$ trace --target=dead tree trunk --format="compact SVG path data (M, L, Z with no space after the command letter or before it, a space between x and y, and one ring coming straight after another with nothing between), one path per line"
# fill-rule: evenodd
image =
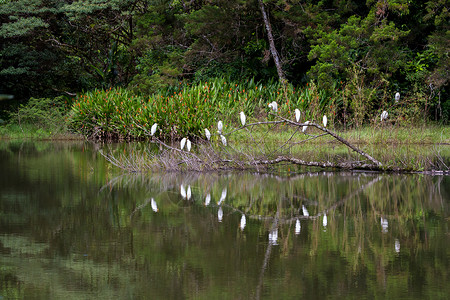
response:
M270 22L267 14L262 0L258 0L260 9L262 14L268 37L270 50L272 56L274 60L279 78L283 85L284 85L286 80L282 69L281 62L280 58L279 58L277 50L276 50Z

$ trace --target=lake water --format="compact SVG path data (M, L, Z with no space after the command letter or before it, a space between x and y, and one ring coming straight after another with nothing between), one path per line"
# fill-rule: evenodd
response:
M0 299L277 299L372 298L446 299L450 293L450 176L442 176L317 172L286 176L265 175L248 173L172 173L124 174L107 162L97 151L101 146L80 142L68 143L1 141L0 149Z

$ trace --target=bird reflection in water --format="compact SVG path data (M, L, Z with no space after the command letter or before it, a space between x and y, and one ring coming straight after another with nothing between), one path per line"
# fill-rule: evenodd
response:
M295 234L298 235L300 234L301 228L300 220L298 219L296 220L295 229Z
M269 232L269 244L273 245L277 245L278 234L278 230L276 229L275 229Z
M243 231L246 225L246 218L244 214L243 214L240 221L240 226L239 226L242 231Z
M387 233L388 231L388 220L383 218L384 217L381 217L381 221L380 221L382 229L383 234L384 233Z
M218 221L221 222L222 222L223 216L223 211L221 207L219 207L218 214Z

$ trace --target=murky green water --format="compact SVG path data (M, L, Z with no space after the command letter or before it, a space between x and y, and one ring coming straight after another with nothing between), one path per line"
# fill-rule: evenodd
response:
M388 298L445 299L450 293L450 229L450 176L396 175L357 173L316 173L285 177L245 173L233 174L121 174L98 154L92 144L17 142L0 142L0 165L2 172L0 183L0 299L184 299L259 299Z

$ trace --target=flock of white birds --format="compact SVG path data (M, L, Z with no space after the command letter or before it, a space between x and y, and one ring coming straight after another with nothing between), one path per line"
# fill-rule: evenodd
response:
M219 134L221 141L224 146L227 146L227 141L226 137L222 134L223 128L223 122L218 120L217 129L218 127L217 133ZM185 146L188 153L191 149L191 142L188 138L184 137L180 142L180 149L183 150ZM239 115L242 126L245 126L246 122L246 115L242 110ZM267 105L276 113L278 110L278 104L274 101ZM301 115L301 111L296 108L295 111L295 119L297 123L300 121ZM388 112L384 110L381 114L381 121L387 120L388 116ZM310 121L305 121L301 131L305 133L309 126ZM153 136L156 132L158 124L154 123L151 128L151 136ZM209 130L205 127L205 135L208 141L211 139L211 134ZM328 120L326 115L324 115L322 121L324 127L326 127ZM400 98L400 94L398 91L395 95L395 103L399 103L398 102Z

